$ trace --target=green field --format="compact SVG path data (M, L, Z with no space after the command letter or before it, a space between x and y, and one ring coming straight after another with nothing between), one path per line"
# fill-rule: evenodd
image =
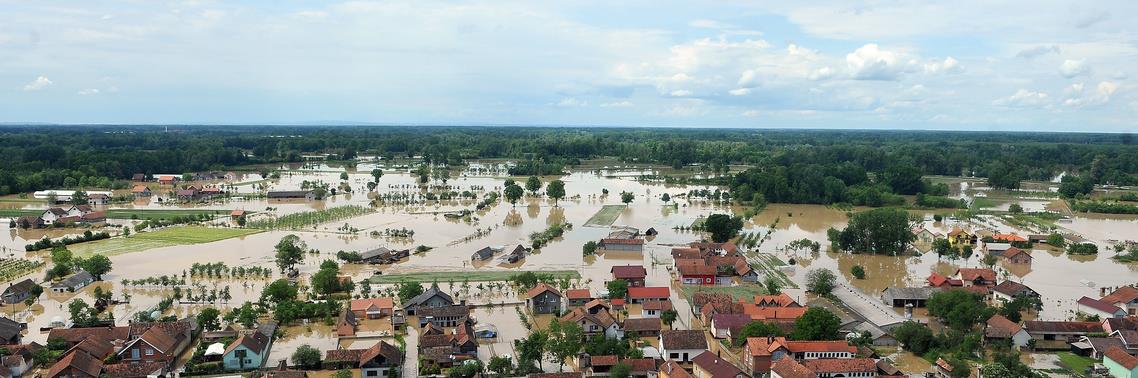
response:
M1087 368L1091 367L1095 362L1095 360L1085 357L1076 355L1070 352L1060 352L1056 354L1061 362L1059 363L1071 371L1074 375L1082 377L1086 375Z
M730 295L737 300L744 300L748 302L752 302L755 295L767 295L766 289L761 284L744 284L739 286L710 286L688 285L682 285L681 288L684 293L685 297L690 299L695 292L725 293Z
M748 256L751 263L754 268L762 272L760 275L765 277L772 278L780 285L785 288L798 288L798 285L791 281L787 275L778 268L789 265L770 253L757 253Z
M607 227L612 225L627 206L628 205L605 205L595 213L584 225L587 227Z
M196 215L200 214L221 215L228 215L229 210L172 209L111 209L107 211L107 217L111 219L168 219L179 216ZM0 209L0 217L37 216L42 214L45 210L31 209Z
M163 247L206 243L258 233L262 230L227 228L211 228L196 226L186 226L182 227L171 227L155 231L138 233L128 237L117 237L109 239L71 245L69 248L76 254L81 256L94 254L113 255L144 251L149 249Z
M506 281L509 277L526 272L522 270L510 270L506 271L489 271L457 272L431 272L400 274L382 275L374 276L370 279L372 283L381 284L392 284L404 281L433 282L456 282L464 280L471 282ZM534 273L545 274L549 274L559 278L566 278L575 279L580 278L580 274L576 271L534 271Z

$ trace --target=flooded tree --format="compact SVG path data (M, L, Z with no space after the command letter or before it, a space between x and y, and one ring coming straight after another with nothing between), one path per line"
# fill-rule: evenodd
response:
M621 199L622 203L628 204L632 202L635 198L635 196L632 192L622 191L621 194Z
M704 223L704 230L710 233L712 241L719 243L725 242L735 237L742 228L743 224L742 218L737 216L732 216L725 214L713 214L708 217Z
M555 206L557 206L557 201L563 198L566 194L565 189L564 182L560 180L552 180L547 187L546 194L555 201Z
M578 355L582 348L583 332L580 326L574 322L564 322L554 319L550 324L548 330L548 351L552 361L559 363L559 371L562 371L566 359Z
M828 269L822 268L817 268L808 272L806 285L808 290L820 296L826 296L830 295L835 286L836 278L835 274Z
M296 235L291 234L282 238L275 247L276 255L276 263L283 273L296 265L303 261L306 247L305 243L299 239Z
M795 320L794 329L790 336L793 340L835 340L839 339L839 329L841 325L841 320L831 312L821 307L810 307L802 316Z
M196 317L198 323L205 331L215 331L221 329L220 318L220 311L212 307L206 307L200 311Z
M843 250L876 254L896 255L902 253L909 244L915 237L911 231L909 215L905 210L894 208L881 208L855 213L850 219L848 226L843 230L835 232L828 232L832 242Z
M537 176L530 176L527 180L525 184L525 188L530 191L532 195L537 195L537 191L542 187L542 183Z
M517 201L521 198L524 193L523 189L519 186L510 181L505 187L504 194L508 201L512 205L516 206Z

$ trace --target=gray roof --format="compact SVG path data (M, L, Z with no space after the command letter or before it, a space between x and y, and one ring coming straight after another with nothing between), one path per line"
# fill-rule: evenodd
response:
M23 293L30 292L34 286L38 286L34 282L29 279L24 280L11 285L3 291L3 295L14 295L18 293Z
M483 260L491 258L495 252L489 247L485 247L478 250L472 255L472 259L478 259Z
M52 288L69 288L87 284L94 281L94 277L86 271L81 271L73 275L53 285L52 284Z
M22 323L13 320L6 317L0 317L0 339L7 340L11 340L21 333L24 327Z
M385 247L381 247L374 249L359 253L362 259L368 259L391 253L392 251Z
M939 289L932 287L890 287L883 290L883 295L893 299L914 300L927 300L932 293Z
M455 300L450 295L440 290L437 284L434 284L428 289L421 294L410 299L404 306L404 308L409 308L421 305L434 296L441 296L447 301L453 304Z

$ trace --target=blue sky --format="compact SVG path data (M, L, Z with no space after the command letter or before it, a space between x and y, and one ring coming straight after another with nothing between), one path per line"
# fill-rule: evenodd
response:
M224 2L204 1L0 1L0 122L113 123L327 123L336 121L411 124L497 124L805 128L862 128L1048 131L1138 131L1138 104L1133 75L1138 75L1138 1L814 1L808 2L762 1L675 2L665 1L365 1L331 2L303 1Z

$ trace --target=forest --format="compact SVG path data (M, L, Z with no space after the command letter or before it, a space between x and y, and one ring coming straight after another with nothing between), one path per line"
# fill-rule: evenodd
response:
M395 157L421 156L427 164L460 164L467 159L510 158L520 163L511 173L516 175L557 174L587 158L613 158L627 162L659 164L679 169L695 165L721 174L715 183L729 185L733 198L743 201L885 205L896 203L901 195L918 194L943 195L941 188L920 179L926 175L985 177L994 188L1017 188L1021 180L1048 180L1065 171L1070 182L1091 184L1138 185L1138 149L1131 134L838 130L493 127L469 126L408 127L400 126L182 126L91 126L35 126L0 126L0 151L7 161L0 173L0 195L52 188L122 188L133 174L179 173L234 169L260 164L302 161L303 154L330 153L329 160L350 160L361 154ZM1067 185L1076 190L1084 185Z

